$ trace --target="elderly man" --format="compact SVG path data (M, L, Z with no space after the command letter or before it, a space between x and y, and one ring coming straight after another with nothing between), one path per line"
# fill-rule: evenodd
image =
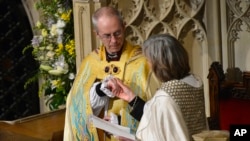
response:
M125 24L119 12L115 9L111 7L102 7L93 14L92 20L97 37L102 41L102 45L87 56L83 61L71 90L67 98L66 115L64 133L64 141L83 140L93 141L104 140L114 140L114 136L101 135L93 125L88 122L89 115L93 114L102 118L105 115L116 115L118 121L121 125L126 126L136 131L139 122L130 115L131 110L128 104L134 105L132 103L128 103L120 99L115 98L109 90L105 86L105 81L113 76L120 79L134 90L136 94L146 101L151 98L158 85L157 81L151 77L152 75L146 60L142 55L142 51L140 46L134 45L125 40ZM141 113L134 113L135 117L137 115L141 116ZM149 82L154 84L152 86Z

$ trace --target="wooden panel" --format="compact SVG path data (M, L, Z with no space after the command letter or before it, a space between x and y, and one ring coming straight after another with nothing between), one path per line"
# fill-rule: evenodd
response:
M60 109L62 110L59 110L48 113L36 115L13 121L0 121L0 140L16 140L21 141L19 140L30 141L62 141L63 139L63 134L65 115L65 109Z

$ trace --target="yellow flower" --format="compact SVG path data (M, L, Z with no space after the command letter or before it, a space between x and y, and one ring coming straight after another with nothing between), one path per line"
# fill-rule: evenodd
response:
M62 83L60 79L56 80L52 80L51 82L52 86L52 88L59 87L61 84Z
M54 80L53 79L52 84L56 86L57 85L59 84L59 80Z
M73 53L75 53L73 49L69 49L71 50L68 50L68 52L71 56L75 54Z
M62 13L61 18L62 19L65 21L69 21L70 19L70 17L72 10L69 10L69 11Z
M58 55L62 54L63 48L64 48L62 43L60 43L59 42L58 47L55 51L57 55Z
M42 33L41 33L43 37L45 37L49 34L48 33L46 29L42 29Z
M41 28L42 25L40 21L37 21L36 26L37 28Z
M74 52L75 47L75 43L74 40L70 40L65 46L65 50L71 55L74 55L75 51Z

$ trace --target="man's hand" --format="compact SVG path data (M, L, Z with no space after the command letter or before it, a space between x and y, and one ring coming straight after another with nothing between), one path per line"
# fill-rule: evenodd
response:
M128 87L124 84L123 83L120 79L116 78L113 78L108 81L108 85L110 88L112 92L115 96L124 100L128 102L130 102L134 99L135 95L129 87Z
M120 88L113 79L113 77L114 76L110 75L108 76L103 80L100 88L107 96L112 98L116 96L113 94L113 93L121 90L120 89Z

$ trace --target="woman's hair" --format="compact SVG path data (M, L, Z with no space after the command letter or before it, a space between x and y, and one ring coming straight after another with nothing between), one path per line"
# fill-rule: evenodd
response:
M159 35L154 35L150 37L144 42L142 47L143 49L143 53L148 60L151 64L152 69L158 79L164 82L175 79L181 79L188 75L189 75L190 69L187 51L185 49L178 40L174 37L168 34L157 34Z
M92 16L92 23L94 27L95 30L98 31L97 24L99 18L103 16L112 17L117 17L117 18L122 26L124 23L121 13L116 9L113 7L108 6L106 7L102 7L95 11L93 15Z

